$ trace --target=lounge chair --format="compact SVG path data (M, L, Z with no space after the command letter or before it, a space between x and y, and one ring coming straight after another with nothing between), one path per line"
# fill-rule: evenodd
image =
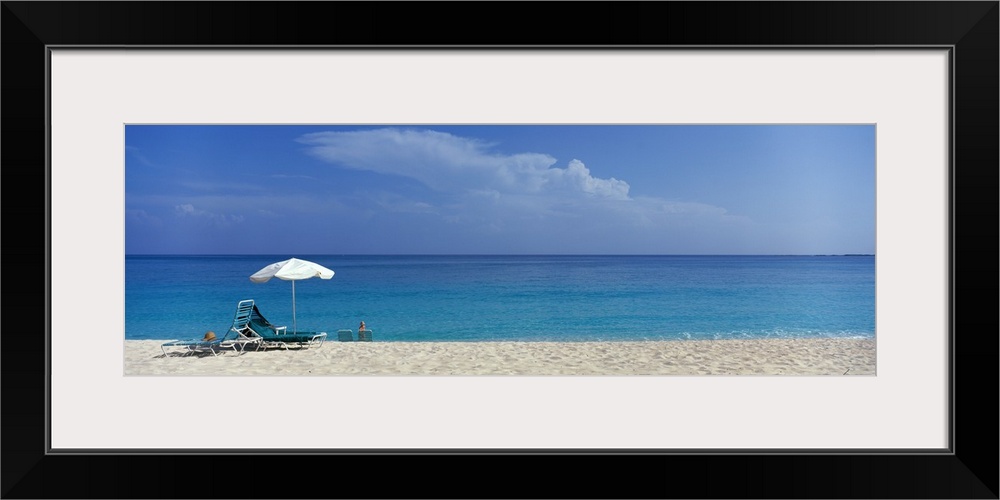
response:
M239 301L232 324L224 337L208 340L204 339L194 340L172 340L161 345L161 349L166 356L168 347L182 347L185 355L208 351L217 356L223 349L230 349L242 353L248 344L255 344L259 349L262 339L249 329L248 325L254 306L253 300Z
M260 343L258 348L265 348L280 347L286 349L290 346L305 347L322 345L327 336L327 332L297 332L289 333L286 326L275 326L262 316L258 308L251 300L250 304L251 308L246 326L248 331L242 334L249 339L259 339ZM249 301L241 301L242 304Z
M342 342L348 342L353 341L353 331L349 329L342 329L338 331L338 340Z
M252 314L256 307L252 299L248 299L239 301L232 325L223 340L221 347L228 348L244 352L247 345L252 344L255 346L255 350L259 350L263 342L262 337L252 330L249 325Z
M359 330L358 335L358 341L372 341L373 330Z
M189 355L201 352L210 352L217 357L222 347L223 338L216 338L212 340L199 339L195 340L172 340L161 344L161 350L165 356L169 355L168 350L174 354ZM182 348L179 352L169 348Z

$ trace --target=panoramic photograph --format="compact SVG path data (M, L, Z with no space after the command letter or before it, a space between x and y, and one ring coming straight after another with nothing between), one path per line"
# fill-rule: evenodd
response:
M211 125L127 124L124 128L124 375L149 376L872 376L876 375L876 154L876 128L874 124L620 125L416 125Z

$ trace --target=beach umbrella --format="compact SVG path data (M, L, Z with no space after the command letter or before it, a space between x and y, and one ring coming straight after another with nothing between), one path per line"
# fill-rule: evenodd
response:
M316 263L310 261L294 258L274 263L267 266L250 276L250 280L255 283L263 283L268 281L273 277L292 282L293 328L293 332L297 332L297 328L295 316L295 281L317 277L324 279L332 279L334 271Z

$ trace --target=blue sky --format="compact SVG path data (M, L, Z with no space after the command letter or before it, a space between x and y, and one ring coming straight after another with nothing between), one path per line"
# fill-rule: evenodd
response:
M125 249L127 254L689 254L816 254L875 253L875 125L549 125L389 126L127 125L125 129Z

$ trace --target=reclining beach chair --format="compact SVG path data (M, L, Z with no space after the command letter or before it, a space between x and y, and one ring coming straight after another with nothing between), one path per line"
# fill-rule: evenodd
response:
M222 347L223 338L216 338L212 340L199 339L195 340L172 340L161 344L161 350L165 356L169 355L168 350L176 354L189 355L201 352L211 352L214 356L219 356L219 351ZM181 348L180 352L169 348L176 348Z
M353 331L349 329L342 329L338 331L338 340L342 342L348 342L353 341Z
M297 332L289 333L286 326L275 326L262 316L257 306L251 300L240 303L249 302L251 308L246 325L248 331L244 334L247 338L254 339L260 338L258 348L265 348L280 347L286 349L290 346L305 347L322 345L327 336L327 332Z
M232 324L226 334L222 337L209 340L202 339L196 340L175 340L167 342L161 345L161 349L166 356L168 348L175 347L184 348L184 355L208 351L217 356L221 350L230 349L242 353L248 345L252 344L259 347L263 340L249 329L248 325L253 308L253 300L245 300L239 302Z
M247 345L251 344L255 346L255 350L259 350L263 342L262 337L257 334L250 328L249 324L255 305L252 299L240 301L237 306L232 325L223 340L221 348L230 348L244 353Z
M368 329L364 330L359 330L358 335L358 341L372 341L372 337L373 331Z

